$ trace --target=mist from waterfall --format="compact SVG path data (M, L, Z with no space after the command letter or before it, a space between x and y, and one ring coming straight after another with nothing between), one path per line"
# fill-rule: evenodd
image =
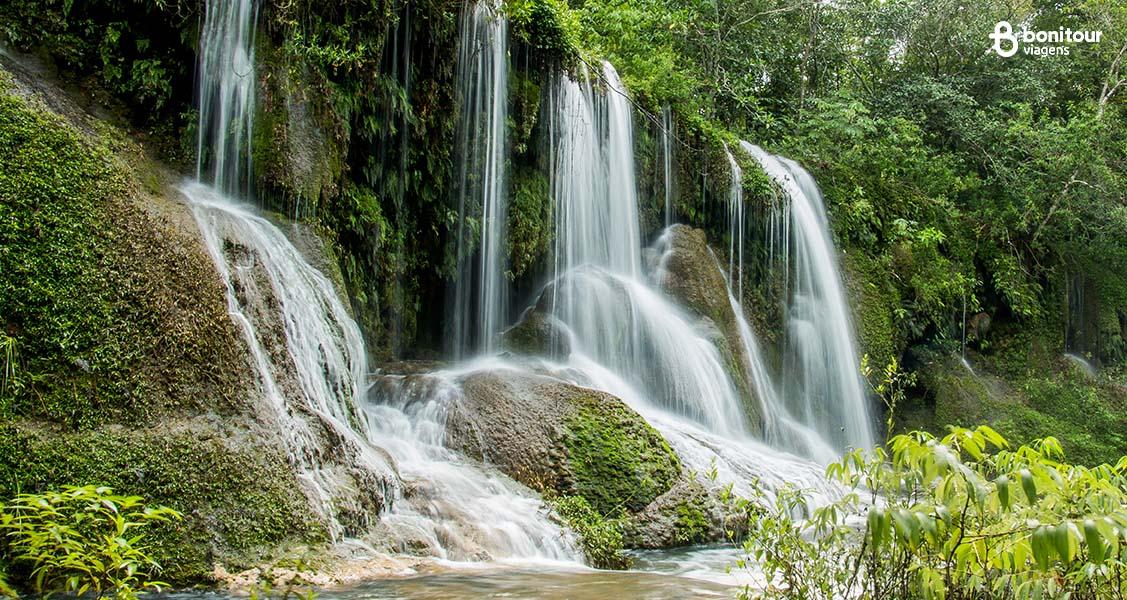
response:
M869 448L874 444L873 421L861 374L851 318L821 193L810 174L794 161L770 154L747 141L740 145L760 164L766 173L783 191L783 200L774 207L767 227L771 260L781 264L785 274L782 293L787 300L786 331L781 396L790 414L802 424L818 432L838 450L853 447Z
M508 77L507 24L498 6L482 1L467 4L463 7L458 67L458 87L462 104L459 131L459 158L458 197L459 217L457 246L458 278L455 284L453 315L453 353L457 359L478 351L489 353L495 350L495 340L508 314L507 257L507 184L506 167L507 153ZM476 229L469 221L476 218ZM477 259L474 265L475 246Z

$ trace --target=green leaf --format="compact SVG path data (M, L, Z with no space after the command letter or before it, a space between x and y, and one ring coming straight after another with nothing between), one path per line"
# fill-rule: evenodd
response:
M1037 488L1032 473L1027 469L1022 469L1020 472L1021 482L1023 489L1028 500L1031 505L1036 504L1037 500Z
M1103 538L1094 520L1088 519L1084 521L1084 535L1088 550L1091 562L1099 563L1103 562L1105 555L1105 547Z
M1009 478L1005 475L1000 475L995 481L995 483L1001 505L1004 510L1009 510L1011 505L1010 500L1009 487L1010 483Z

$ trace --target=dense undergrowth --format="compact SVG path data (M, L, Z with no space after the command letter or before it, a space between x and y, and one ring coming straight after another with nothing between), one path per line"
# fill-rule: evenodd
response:
M810 510L801 490L788 489L770 499L762 495L749 499L753 513L745 547L750 561L763 570L767 585L763 591L746 591L744 597L817 599L850 598L998 599L1051 598L1118 599L1127 594L1127 459L1091 468L1068 464L1058 440L1050 437L1016 449L990 427L955 428L941 439L919 431L892 438L886 448L867 454L855 450L827 468L827 474L853 491L829 505Z

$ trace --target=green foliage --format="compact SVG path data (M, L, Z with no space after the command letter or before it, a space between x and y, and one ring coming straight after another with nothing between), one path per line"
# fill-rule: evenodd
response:
M568 451L568 460L574 479L574 494L583 498L602 515L613 515L625 510L637 512L670 488L681 471L680 461L661 435L635 413L623 405L615 405L611 410L589 398L583 398L576 413L567 420L567 432L564 443Z
M23 51L43 49L64 67L81 75L94 75L105 89L127 101L141 120L154 121L159 117L177 119L190 105L192 77L194 72L194 22L199 16L198 3L185 0L162 0L158 2L120 2L100 0L77 2L70 0L17 0L0 6L0 37Z
M153 524L180 518L180 513L168 508L147 506L141 497L115 495L110 487L70 486L58 491L19 495L5 505L0 516L0 529L5 532L7 558L15 564L30 569L28 579L37 593L67 592L81 596L90 591L100 596L111 591L118 600L134 600L139 590L167 585L151 578L161 567L150 555L146 541L146 530Z
M553 225L551 218L551 199L549 195L549 183L547 177L540 172L529 169L519 169L513 172L511 198L508 211L508 224L509 278L515 279L525 275L537 262L545 257L550 249Z
M576 59L579 53L577 20L564 0L505 0L503 7L514 38L531 49L535 61L542 66L561 62L568 63Z
M578 537L584 554L592 567L603 569L628 569L630 564L629 556L624 553L624 547L621 518L608 518L592 507L585 498L578 496L545 497L553 510Z
M867 456L857 449L827 468L827 475L851 489L843 498L811 511L801 490L785 489L770 501L760 491L752 503L764 507L753 517L745 550L762 569L769 583L764 598L1121 598L1127 591L1127 460L1090 469L1062 463L1063 449L1053 437L1011 450L1006 440L989 426L972 429L953 428L942 440L921 432L893 437L889 444L890 454L879 448Z
M184 514L184 519L151 528L146 537L147 552L163 566L162 576L175 584L195 583L207 578L217 560L229 568L250 568L260 560L259 552L300 540L305 544L322 540L326 535L320 524L314 522L281 447L229 438L233 421L228 419L222 429L197 420L182 429L161 427L129 433L114 429L72 433L6 424L0 427L0 498L24 491L58 489L69 481L92 481L130 495L142 495L151 502L169 506Z

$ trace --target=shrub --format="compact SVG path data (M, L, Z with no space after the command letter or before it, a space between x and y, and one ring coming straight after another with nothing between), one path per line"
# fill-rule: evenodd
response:
M745 551L762 569L768 584L762 598L895 598L960 599L1060 598L1100 600L1125 597L1127 584L1127 458L1091 469L1064 463L1060 443L1049 437L1011 451L1004 437L984 425L973 430L957 428L941 439L919 432L894 437L888 445L891 455L879 448L867 455L855 450L827 468L827 475L850 489L843 498L810 512L803 493L787 488L770 500L761 492L752 501L762 507L752 518Z
M630 566L629 557L623 552L624 544L621 523L618 519L607 519L591 506L583 496L561 496L547 499L556 513L577 535L584 554L593 567L605 569L624 569Z
M0 527L5 533L7 558L17 565L29 568L29 584L39 593L65 592L81 595L91 591L100 596L111 591L118 600L133 600L138 590L161 587L165 584L149 578L161 568L148 554L144 542L146 528L152 524L180 518L180 513L165 507L146 507L141 497L114 495L111 488L91 486L71 487L58 491L51 491L40 494L21 494L5 506L0 517Z

